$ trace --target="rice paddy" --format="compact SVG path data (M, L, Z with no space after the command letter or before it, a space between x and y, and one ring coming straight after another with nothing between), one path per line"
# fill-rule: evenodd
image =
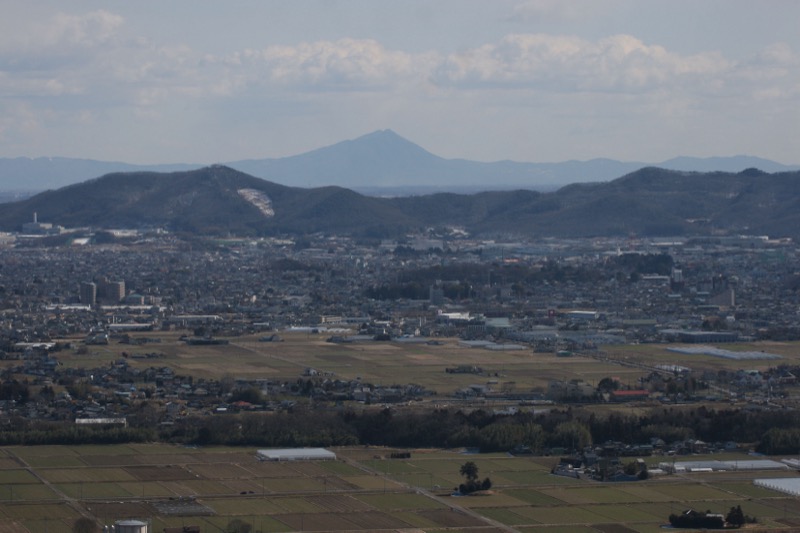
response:
M148 520L154 533L175 525L198 525L202 531L223 531L235 519L246 523L258 532L329 531L523 532L578 531L591 532L658 531L671 513L693 508L723 513L739 504L746 513L757 517L763 528L791 531L800 520L800 505L795 499L760 487L729 473L706 473L658 478L639 482L610 484L553 476L544 465L548 458L512 457L499 454L480 456L442 450L412 450L410 459L389 459L389 449L337 448L337 461L268 463L258 461L254 449L194 449L154 444L99 447L11 447L0 450L9 460L0 464L0 533L70 532L75 519L87 515L103 525L127 518ZM476 462L482 475L493 479L493 490L477 496L457 497L450 494L459 480L458 467L468 460Z

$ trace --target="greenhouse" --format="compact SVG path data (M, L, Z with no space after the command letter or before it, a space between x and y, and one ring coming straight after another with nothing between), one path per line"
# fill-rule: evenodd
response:
M321 460L336 460L336 454L323 448L290 448L288 449L266 449L258 450L257 454L260 460L277 461Z
M754 479L754 485L777 491L794 496L800 496L800 478L774 478L770 479Z

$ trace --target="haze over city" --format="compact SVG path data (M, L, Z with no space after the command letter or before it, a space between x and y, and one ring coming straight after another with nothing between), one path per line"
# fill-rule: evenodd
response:
M800 79L799 3L786 1L519 1L373 1L221 2L189 1L130 3L117 1L35 2L8 0L0 24L0 157L62 156L143 163L210 163L247 158L285 157L388 127L443 157L479 160L556 161L601 157L640 161L661 161L677 156L755 155L789 164L797 163Z

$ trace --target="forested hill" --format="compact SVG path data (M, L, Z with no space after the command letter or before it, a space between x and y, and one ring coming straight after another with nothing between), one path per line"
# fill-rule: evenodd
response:
M247 235L302 234L320 232L378 237L390 237L432 226L459 226L473 234L580 237L638 234L643 236L708 234L714 231L796 237L800 236L800 171L769 174L752 168L739 173L698 173L645 168L606 183L570 185L550 194L527 190L492 192L464 195L448 193L400 198L371 198L341 187L302 188L279 185L221 165L196 170L170 173L137 172L112 174L38 195L22 201L0 205L0 230L17 231L37 213L39 220L68 227L95 227L118 228L164 227L174 231L213 235Z

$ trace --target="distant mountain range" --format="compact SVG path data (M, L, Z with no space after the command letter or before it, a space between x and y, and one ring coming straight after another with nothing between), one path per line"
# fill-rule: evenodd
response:
M735 172L754 167L770 173L798 170L800 166L790 166L755 157L745 156L702 158L681 157L658 163L624 162L606 159L552 163L530 163L503 161L486 163L459 159L444 159L429 152L389 130L383 130L295 156L281 158L243 160L224 163L228 167L282 185L307 188L335 185L377 196L396 196L447 191L454 192L475 192L483 190L506 190L519 188L549 192L567 184L608 181L647 166L654 166L672 170L710 172L714 171ZM55 158L0 158L0 191L39 191L58 188L114 172L168 172L194 170L204 167L199 164L137 165L125 163L54 157Z
M369 197L341 187L298 188L270 182L225 166L217 165L195 170L167 173L142 172L116 173L34 196L25 200L0 205L0 230L17 231L38 212L39 220L69 227L124 228L164 227L177 232L212 235L299 235L317 232L384 238L432 227L458 226L478 236L517 235L532 237L583 237L637 234L655 236L703 235L722 230L735 234L740 233L800 237L800 171L769 174L753 168L737 173L716 172L704 173L677 171L648 167L606 183L572 184L549 194L528 190L482 192L469 195L449 193L393 198Z

